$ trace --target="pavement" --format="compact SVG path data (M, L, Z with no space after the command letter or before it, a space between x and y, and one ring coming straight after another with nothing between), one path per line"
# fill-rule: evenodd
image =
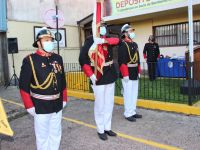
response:
M67 107L63 110L62 133L62 138L60 150L136 150L156 150L165 149L174 150L178 149L193 150L200 150L200 117L196 116L188 116L180 114L138 108L138 113L143 115L143 119L139 119L135 122L129 122L123 118L123 106L119 105L114 106L112 125L112 129L118 133L118 137L111 137L106 141L99 140L95 127L93 107L94 109L94 102L75 98L73 97L69 97L69 101ZM0 96L3 100L3 103L7 113L10 124L14 132L14 138L9 138L4 136L0 136L1 141L0 144L0 150L35 150L35 139L33 125L33 117L26 113L26 111L23 107L19 92L17 88L13 86L11 86L6 89L4 87L0 87Z

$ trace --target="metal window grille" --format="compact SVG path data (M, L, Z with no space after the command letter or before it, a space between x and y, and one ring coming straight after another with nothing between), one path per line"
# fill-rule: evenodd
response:
M154 37L155 35L156 41L160 46L183 46L188 45L188 38L189 31L188 24L186 21L185 23L171 24L167 25L157 26L153 27ZM194 25L193 23L194 29L194 44L200 44L200 21L194 21Z

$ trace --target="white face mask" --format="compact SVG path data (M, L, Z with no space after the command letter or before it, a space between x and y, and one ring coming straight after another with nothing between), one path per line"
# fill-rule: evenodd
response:
M49 42L43 42L43 49L47 52L52 52L54 48L54 43L51 41L47 41Z
M106 35L106 31L107 33L106 28L107 27L102 26L101 28L100 26L100 35L104 35L102 36Z
M129 38L134 39L136 36L137 35L133 32L132 32L130 33L129 34Z

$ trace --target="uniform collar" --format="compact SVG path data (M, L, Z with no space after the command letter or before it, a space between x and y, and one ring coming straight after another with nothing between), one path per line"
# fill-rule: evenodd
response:
M48 57L52 55L52 53L47 53L42 50L38 49L36 52L36 54L37 54L44 57Z
M128 42L132 43L133 41L127 37L123 40L126 42Z

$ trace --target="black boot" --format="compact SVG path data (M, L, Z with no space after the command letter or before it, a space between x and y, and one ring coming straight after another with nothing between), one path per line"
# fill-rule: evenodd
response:
M98 133L98 137L102 140L104 140L104 141L108 139L106 134L104 133Z
M138 114L133 115L133 117L137 119L139 118L142 118L142 115Z
M111 130L107 131L105 131L106 134L110 136L117 136L117 134Z
M128 117L126 117L127 120L131 122L136 122L136 118L135 118L132 116Z

